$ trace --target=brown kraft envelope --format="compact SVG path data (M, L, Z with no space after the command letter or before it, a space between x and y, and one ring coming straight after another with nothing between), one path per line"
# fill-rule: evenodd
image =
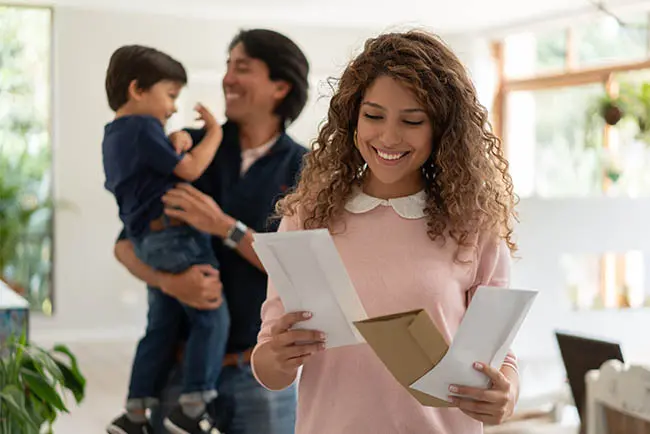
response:
M451 407L451 403L410 388L409 386L437 365L448 350L448 345L425 310L420 309L412 311L372 318L353 323L377 355L401 385L423 405L433 407Z

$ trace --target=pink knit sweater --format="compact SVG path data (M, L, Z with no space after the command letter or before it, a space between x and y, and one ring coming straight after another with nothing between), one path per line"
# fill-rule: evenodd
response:
M486 239L477 239L477 249L465 252L464 259L470 259L469 265L453 261L457 246L450 238L444 243L433 241L428 237L425 218L403 218L391 206L383 205L361 213L345 213L341 231L334 231L333 239L367 314L371 317L422 308L426 309L445 338L451 342L474 291L480 285L507 286L509 271L509 251L505 244ZM482 425L456 409L438 409L422 406L400 385L366 344L327 350L311 357L304 366L300 377L296 434L426 434L478 434L483 432ZM277 293L270 283L267 300L262 308L262 326L258 343L269 341L271 327L285 311ZM302 224L296 218L283 220L280 231L301 230ZM516 363L513 356L509 356L508 363Z

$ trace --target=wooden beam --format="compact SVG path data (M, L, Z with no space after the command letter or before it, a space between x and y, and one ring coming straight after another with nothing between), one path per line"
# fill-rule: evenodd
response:
M492 54L496 69L496 79L495 90L496 88L491 111L493 128L495 135L501 139L503 148L504 155L507 155L505 148L505 130L506 104L505 93L503 85L504 77L504 66L505 62L504 55L504 43L499 41L500 42L493 42L491 45Z
M577 53L575 37L575 33L574 28L570 27L566 30L565 45L565 67L566 71L574 71L577 67Z
M606 82L611 74L622 72L650 69L650 59L639 62L583 69L578 71L571 71L557 74L543 75L531 78L505 80L502 84L505 92L520 91L532 91L546 89L576 86Z

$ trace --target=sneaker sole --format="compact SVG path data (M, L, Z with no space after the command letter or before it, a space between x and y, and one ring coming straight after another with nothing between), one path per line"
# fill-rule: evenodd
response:
M106 432L109 434L128 434L127 432L118 427L113 425L109 425L106 429Z
M167 419L165 419L163 423L164 427L168 430L170 434L191 434L188 432L174 424L171 420Z
M163 423L164 427L168 430L170 434L192 434L174 424L171 420L167 419L165 419ZM215 428L212 428L212 430L205 434L221 434L220 431Z

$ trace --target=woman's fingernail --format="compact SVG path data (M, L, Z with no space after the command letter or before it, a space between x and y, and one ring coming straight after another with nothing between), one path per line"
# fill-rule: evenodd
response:
M320 350L324 350L326 349L326 345L324 343L320 343L322 344L319 344L319 348Z
M304 317L302 318L311 318L312 315L311 312L304 312L302 316Z
M478 362L474 363L474 365L475 369L479 370L483 370L483 364Z
M458 393L458 389L457 387L452 385L453 386L449 386L449 391L452 393Z
M326 334L324 333L319 333L319 338L324 341L325 339L326 341Z

